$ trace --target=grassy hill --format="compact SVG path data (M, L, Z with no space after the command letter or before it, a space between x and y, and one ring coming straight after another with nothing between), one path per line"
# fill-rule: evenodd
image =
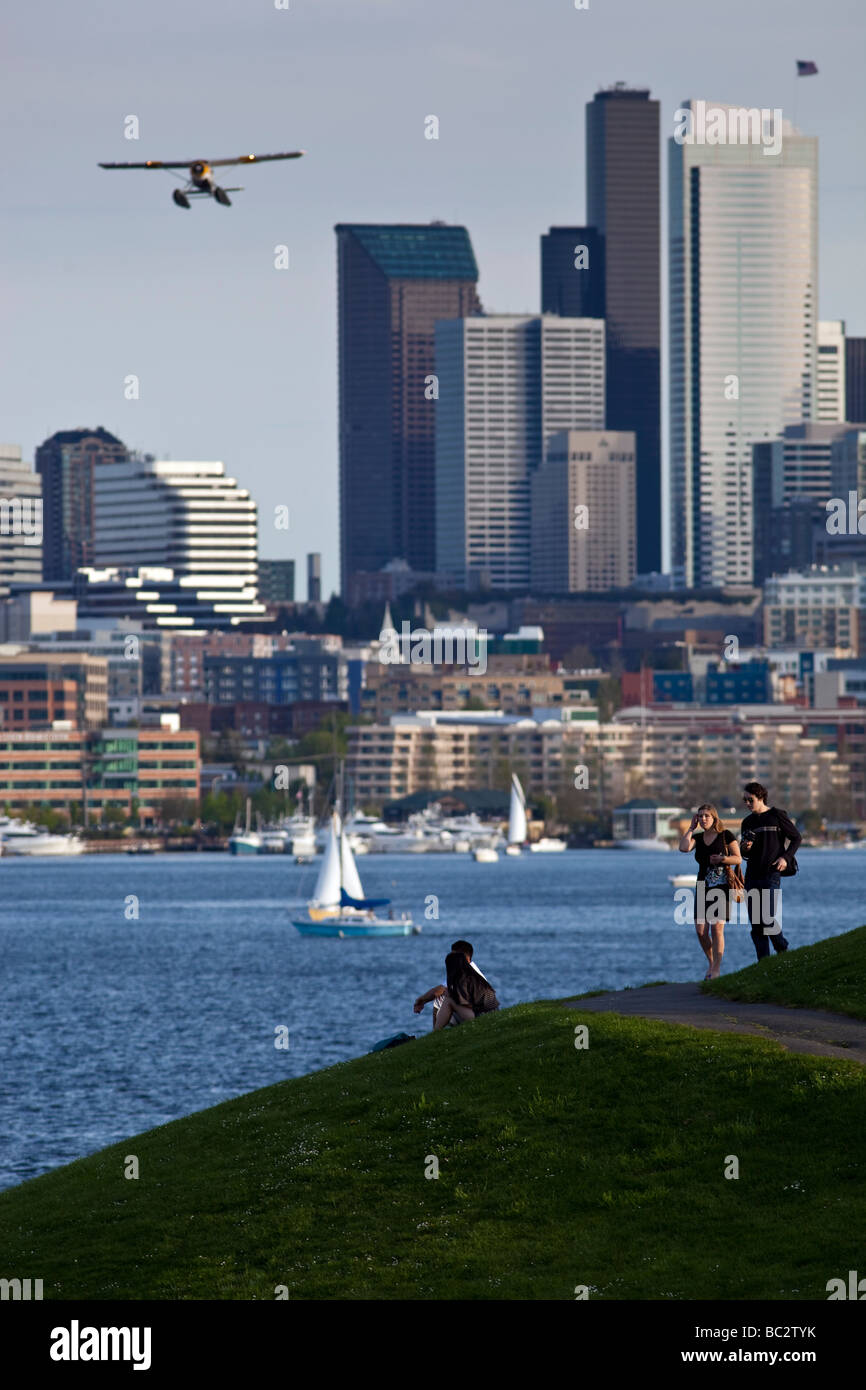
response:
M279 1284L295 1299L573 1299L578 1284L600 1299L822 1299L828 1279L857 1266L866 1211L863 1156L848 1141L863 1126L866 1069L855 1063L788 1054L767 1041L572 1010L551 1002L523 1005L441 1034L266 1088L156 1129L0 1194L0 1245L4 1276L42 1277L46 1298L273 1299ZM140 1178L124 1178L124 1159L138 1156ZM588 1048L575 1048L575 1024L588 1026ZM739 1179L723 1177L729 1155L739 1158ZM440 1178L424 1178L430 1155L438 1160Z
M773 956L767 960L702 985L703 991L738 1000L771 1002L798 1007L824 1009L866 1020L866 925L847 933Z

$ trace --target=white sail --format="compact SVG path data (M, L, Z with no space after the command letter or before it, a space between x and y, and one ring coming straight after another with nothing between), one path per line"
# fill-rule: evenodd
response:
M341 874L340 865L340 850L338 836L338 817L333 813L331 820L327 842L323 856L323 860L314 891L313 901L318 905L326 906L339 905L340 901Z
M524 844L527 839L527 824L524 793L517 775L512 773L512 782L509 815L508 844Z
M342 868L342 886L350 897L360 900L364 898L364 892L353 854L346 835L341 832L340 839L340 848Z

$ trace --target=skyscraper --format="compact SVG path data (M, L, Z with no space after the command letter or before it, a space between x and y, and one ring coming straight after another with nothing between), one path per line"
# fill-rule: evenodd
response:
M123 443L101 426L93 430L82 428L57 432L36 449L35 465L42 478L44 539L43 546L43 571L45 581L70 579L79 567L93 564L93 484L94 466L99 463L116 463L127 458L127 450Z
M541 238L541 313L568 317L604 318L604 274L603 241L594 227L552 227Z
M856 338L848 337L845 344L846 358L846 407L845 420L858 422L866 420L866 338L862 337Z
M837 422L846 420L846 364L845 323L841 321L818 321L817 371L817 400L815 417L818 421Z
M753 545L753 582L759 586L769 575L813 562L813 532L816 525L826 522L825 504L832 493L832 453L835 440L845 433L846 425L837 421L821 420L786 426L779 438L755 443L752 450Z
M684 124L670 139L670 265L671 519L673 563L689 587L753 583L752 445L778 437L786 425L814 419L816 404L817 266L817 143L771 113L704 102L684 104L682 111L695 121L690 135Z
M258 556L257 507L250 494L225 473L223 462L182 462L135 458L114 464L98 464L94 469L94 566L135 570L145 566L170 569L181 584L196 589L202 599L216 599L216 612L253 615L259 609L256 603Z
M605 428L635 432L637 440L636 502L637 508L637 568L642 573L661 569L660 331L660 154L659 101L651 100L649 90L633 90L618 82L613 88L599 91L586 107L586 161L587 223L598 231L603 247L604 289L607 353Z
M436 569L460 586L528 590L530 582L530 480L552 435L564 429L601 429L604 419L604 324L602 320L492 314L437 323L435 364L440 384L436 421Z
M313 602L317 603L321 601L321 555L317 552L307 553L307 602Z
M23 459L20 446L0 444L0 586L24 583L39 584L42 580L43 504L42 499L42 480Z
M566 430L551 436L544 461L531 477L531 576L533 593L563 594L569 592L602 591L630 586L635 576L635 435L631 432Z
M433 571L435 552L434 436L438 393L434 375L434 325L437 320L460 318L481 311L476 289L478 271L467 229L436 222L426 225L338 225L340 485L341 589L346 595L353 573L377 571L393 559L404 559L414 570Z

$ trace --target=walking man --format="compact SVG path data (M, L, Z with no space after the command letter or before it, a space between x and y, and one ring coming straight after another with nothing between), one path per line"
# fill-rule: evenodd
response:
M757 782L749 782L744 789L744 801L749 811L741 825L741 851L747 862L745 884L752 938L758 961L769 956L771 939L776 952L786 951L789 945L776 918L777 911L781 911L780 876L801 843L801 835L785 811L766 805L767 788Z

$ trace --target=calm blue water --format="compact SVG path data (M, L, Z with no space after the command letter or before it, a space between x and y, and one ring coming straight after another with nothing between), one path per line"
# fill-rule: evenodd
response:
M224 855L96 856L54 861L0 859L0 1187L9 1186L133 1134L264 1085L359 1055L390 1032L420 1033L432 1025L430 1006L420 1018L412 1013L413 998L443 978L443 958L452 940L467 937L503 1004L642 983L648 980L702 978L705 966L691 925L675 925L668 874L690 870L692 858L675 854L587 851L509 859L482 866L463 856L369 856L359 862L366 891L411 911L424 930L418 937L360 941L301 938L289 920L311 894L316 871L281 857L234 859ZM805 851L800 875L786 891L783 921L792 947L835 934L863 923L866 851ZM739 969L754 958L747 926L729 926L725 970ZM274 1029L283 1024L290 1030L290 1050L276 1050ZM127 921L123 906L131 893L139 898L139 919ZM439 920L425 920L425 898L439 896Z

